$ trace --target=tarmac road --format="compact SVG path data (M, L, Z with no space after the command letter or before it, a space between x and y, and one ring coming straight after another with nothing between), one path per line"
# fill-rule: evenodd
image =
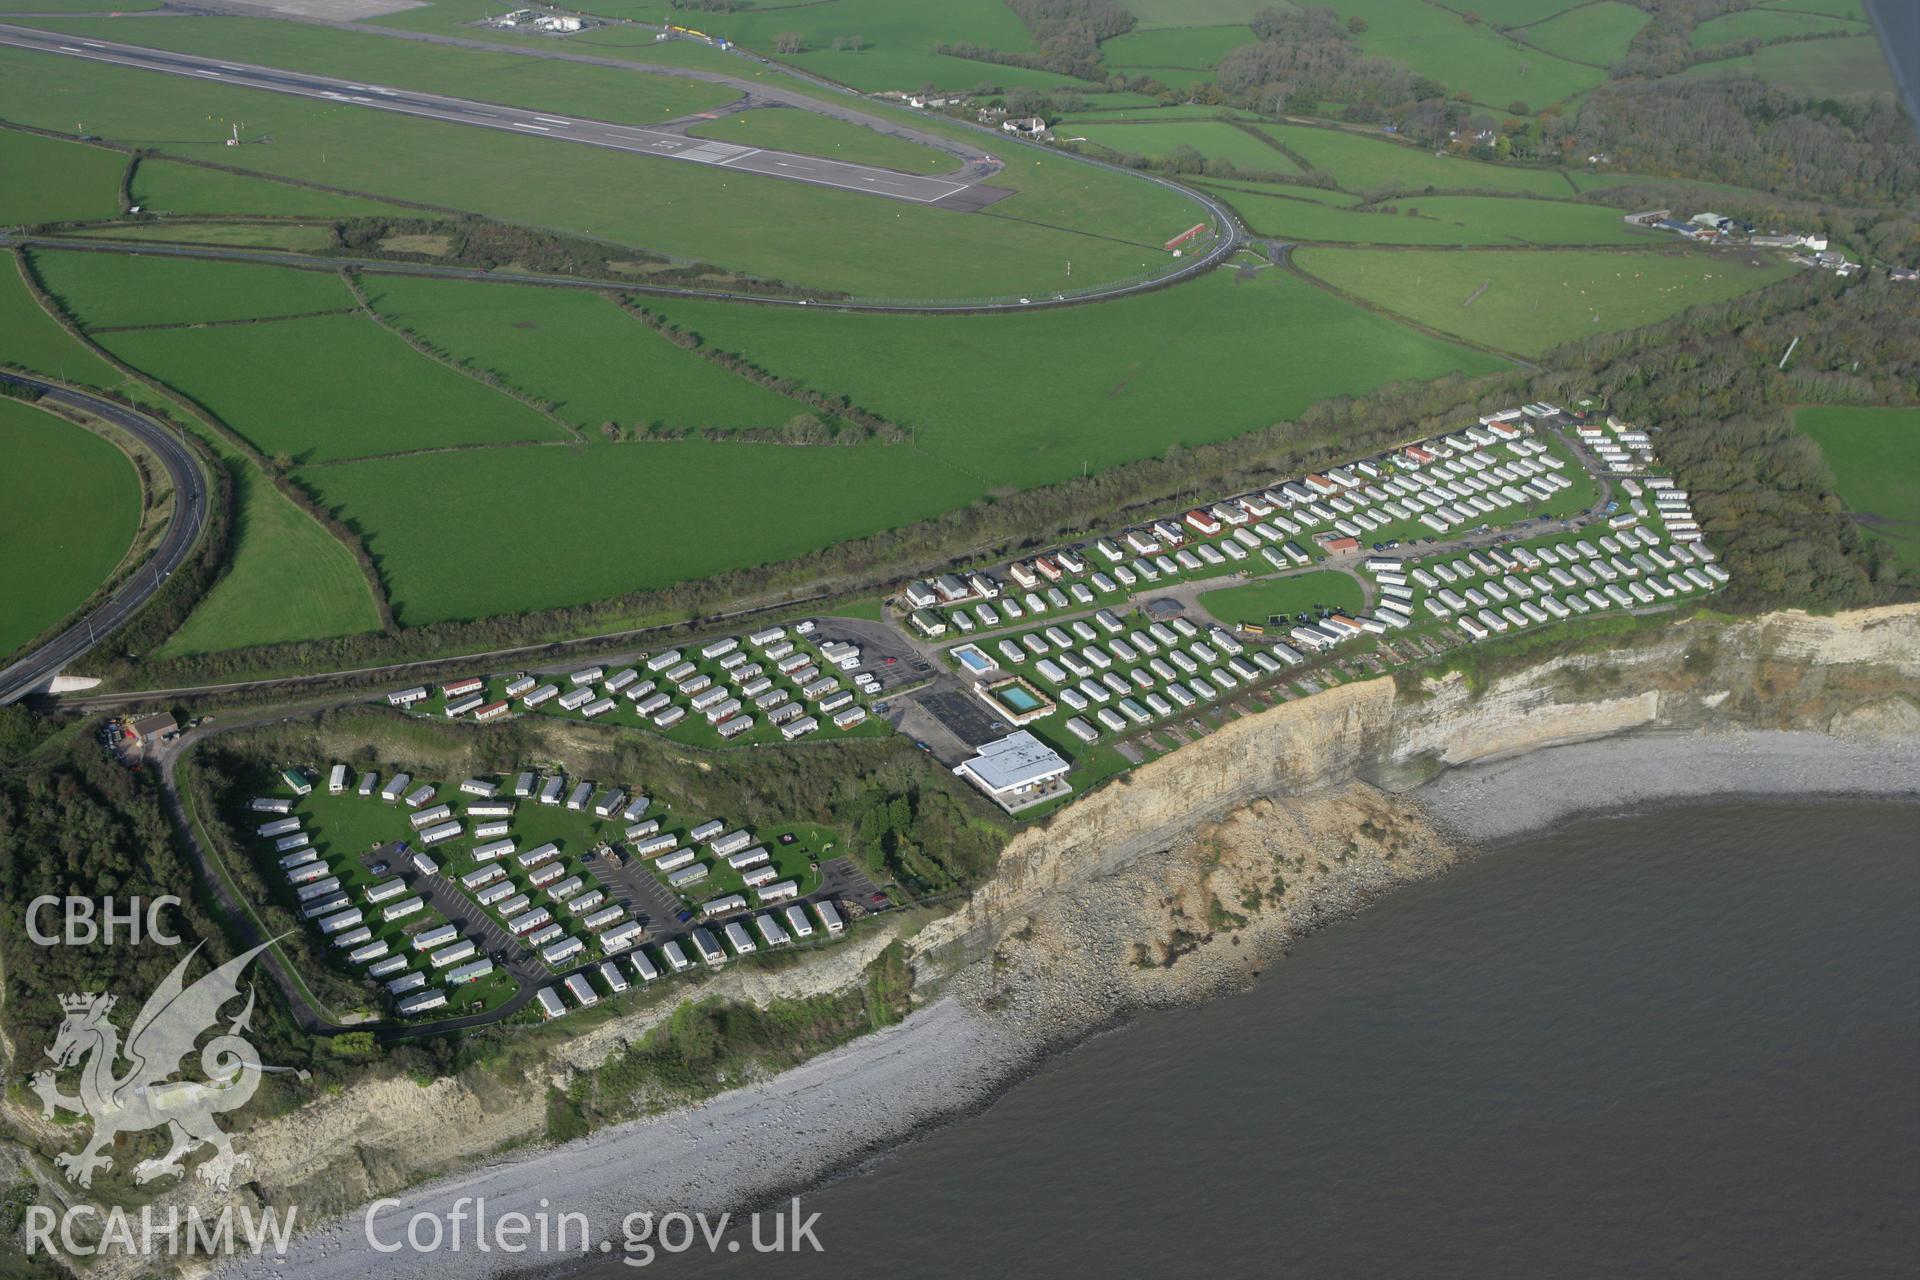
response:
M947 202L958 208L977 208L1011 192L982 185L978 180L1001 167L986 160L958 171L958 178L928 176L692 137L669 130L637 127L417 92L365 85L341 79L9 26L0 26L0 45L370 109L737 170L923 204Z
M0 705L6 705L47 684L67 664L80 657L141 608L171 572L187 558L207 520L206 486L195 456L179 438L153 420L113 402L22 375L3 374L8 382L40 389L43 403L67 405L108 421L139 439L163 461L175 494L176 508L156 553L102 603L50 641L0 671Z

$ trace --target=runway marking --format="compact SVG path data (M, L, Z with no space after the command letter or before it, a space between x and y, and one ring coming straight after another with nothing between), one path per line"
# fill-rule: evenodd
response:
M233 84L263 92L278 92L345 105L361 105L448 123L553 134L554 130L580 130L561 133L562 139L637 154L650 154L822 186L932 205L973 185L928 176L875 174L867 167L819 157L806 157L608 122L535 115L531 121L505 119L474 104L453 100L444 108L434 95L400 99L392 89L349 84L345 88L383 95L385 101L325 88L323 79L267 68L216 64L239 77ZM58 51L81 58L139 70L222 78L220 72L144 48L82 42L96 53L11 31L0 34L0 43L39 52ZM624 142L617 135L631 136L634 142Z

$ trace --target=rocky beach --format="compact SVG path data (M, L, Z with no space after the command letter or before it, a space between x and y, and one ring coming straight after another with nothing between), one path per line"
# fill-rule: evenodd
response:
M369 1240L362 1210L302 1234L286 1260L238 1260L219 1274L352 1278L405 1261L404 1275L474 1277L567 1266L618 1247L627 1214L752 1208L816 1186L931 1127L981 1108L1048 1056L1148 1009L1189 1003L1243 987L1301 935L1363 908L1400 885L1440 874L1487 845L1591 811L1621 811L1709 796L1866 794L1913 799L1920 790L1920 718L1911 695L1920 660L1920 610L1904 608L1820 620L1791 614L1713 628L1711 662L1686 658L1702 648L1698 632L1631 652L1554 659L1470 690L1454 675L1408 696L1387 679L1342 686L1244 718L1106 788L1011 842L996 876L955 913L930 922L909 940L924 1002L903 1023L694 1107L605 1129L560 1147L527 1146L454 1175L387 1193L374 1234L390 1244L415 1212L443 1218L460 1197L485 1198L488 1214L579 1212L590 1229L569 1251L532 1255L454 1251L386 1253ZM554 1067L556 1082L650 1025L641 1018L606 1025ZM276 1180L297 1203L302 1153L285 1158ZM832 980L793 969L781 977L792 988Z

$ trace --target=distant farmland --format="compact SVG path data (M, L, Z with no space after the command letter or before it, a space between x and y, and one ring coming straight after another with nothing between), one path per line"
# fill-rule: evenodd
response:
M141 140L166 136L165 151L363 193L469 210L500 220L596 237L766 277L869 296L959 298L1023 294L1129 278L1172 266L1160 244L1202 217L1200 206L1180 194L1135 176L1095 168L1062 156L1024 153L1000 183L1021 192L981 216L725 170L328 104L14 50L0 50L0 115L49 128L69 128L80 117L103 136ZM272 145L223 146L229 125L238 122Z
M1796 427L1815 441L1835 476L1837 491L1868 538L1879 541L1891 558L1908 567L1920 567L1920 408L1876 408L1852 406L1804 406L1794 411Z
M1332 243L1424 245L1613 244L1656 245L1655 233L1627 226L1616 210L1601 206L1513 197L1444 196L1406 196L1358 209L1332 207L1322 201L1326 194L1303 188L1270 187L1266 193L1243 184L1215 188L1257 233L1287 240Z
M566 439L564 433L542 415L499 392L427 359L362 315L335 315L204 329L160 329L104 335L101 343L116 355L203 404L264 453L312 462L473 444Z
M701 441L608 443L598 422L711 417L718 426L776 425L799 406L674 346L603 298L524 286L367 277L375 305L440 348L537 396L562 395L561 414L585 427L586 443L553 448L488 442L552 424L498 390L461 378L357 315L103 334L125 358L200 399L267 452L336 462L300 467L297 479L362 533L405 624L575 604L771 561L937 515L1001 488L1023 488L1265 426L1327 396L1362 392L1389 380L1495 368L1497 361L1408 331L1272 270L1240 283L1228 272L1135 299L1056 312L972 317L864 316L687 303L666 313L721 350L742 349L760 366L904 423L911 443L804 447ZM276 627L332 635L372 625L358 608L294 623L245 602L277 593L278 558L252 557L248 591L218 592L168 652L255 641ZM253 527L284 541L316 531L262 512ZM351 455L464 443L487 446L354 462ZM213 290L208 304L233 311L239 294ZM278 309L270 290L252 309ZM193 309L176 297L163 314Z
M47 289L87 329L233 321L343 310L354 304L340 278L328 272L291 270L265 265L128 255L109 252L41 251L32 257Z
M386 580L397 617L407 625L569 605L804 554L831 543L924 518L967 502L977 490L967 478L903 447L811 448L689 441L566 448L498 448L340 464L301 471L300 479L361 527Z
M16 401L0 398L0 447L8 464L0 470L0 601L0 658L10 654L71 613L106 579L126 552L137 528L143 507L138 478L126 456L104 438Z
M123 380L119 372L71 338L37 303L21 278L15 261L10 253L0 258L0 347L0 364L16 366L76 385L101 389L117 388Z
M584 432L594 433L608 421L624 427L680 429L753 427L776 428L804 407L679 349L599 294L489 284L373 276L365 284L377 310L473 367L497 374L516 387L557 405L557 413Z
M831 394L848 393L859 403L915 431L916 446L977 477L983 487L1040 485L1183 445L1229 438L1295 414L1317 399L1361 392L1384 382L1498 368L1498 361L1404 329L1271 269L1242 282L1223 269L1177 288L1087 307L1021 315L959 316L880 316L815 313L681 301L658 307L668 318L716 345Z
M118 184L129 158L113 150L0 128L0 172L8 176L0 185L0 226L114 217L119 214Z
M272 490L266 479L251 468L236 468L236 552L230 568L180 630L159 647L155 655L164 658L248 646L318 639L376 630L380 619L367 581L347 549L292 503Z
M267 216L343 217L391 214L418 218L423 212L375 200L300 187L253 176L232 173L164 159L144 159L135 171L133 190L136 203L149 210L172 214L225 214Z
M1300 269L1380 306L1449 333L1525 355L1537 355L1573 338L1643 326L1699 304L1723 301L1779 280L1796 269L1772 255L1752 266L1745 255L1696 253L1680 249L1633 251L1502 251L1378 250L1315 248L1298 251Z

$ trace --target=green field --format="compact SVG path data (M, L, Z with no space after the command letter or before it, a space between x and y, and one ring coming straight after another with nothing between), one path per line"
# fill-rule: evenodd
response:
M780 426L804 407L681 350L596 293L413 278L371 276L364 284L377 310L440 349L557 406L558 413L592 437L603 423L683 429Z
M284 455L302 463L466 445L563 440L560 429L535 411L508 396L426 358L364 315L332 315L203 329L155 329L107 334L101 342L121 359L199 402L268 456Z
M717 139L741 145L788 151L916 173L943 173L959 168L959 159L938 150L812 111L787 108L762 108L727 115L692 126L686 131L693 136Z
M1199 597L1199 605L1228 627L1241 622L1263 625L1275 614L1290 615L1318 607L1348 611L1361 609L1363 602L1361 585L1347 573L1323 570L1204 592Z
M1865 536L1883 544L1891 556L1907 568L1920 567L1920 408L1873 408L1849 406L1805 406L1794 411L1796 426L1816 442L1835 476L1837 489Z
M334 537L279 492L251 465L232 468L235 490L234 550L229 568L179 630L158 647L156 657L164 658L256 645L297 642L378 630L379 616L367 582L354 558Z
M340 278L327 272L288 270L266 265L128 255L109 252L43 251L33 254L45 288L89 331L115 327L217 322L342 310L354 305Z
M1484 22L1498 28L1525 27L1531 24L1541 24L1562 13L1582 7L1578 0L1516 0L1477 0L1472 9Z
M381 195L468 209L505 221L541 225L749 271L868 295L980 297L1125 278L1170 265L1158 245L1199 218L1196 205L1167 188L1056 156L1024 154L1000 179L1022 192L980 216L719 169L422 120L10 50L0 51L0 114L62 128L81 117L105 135L164 142L170 152ZM227 148L222 141L231 120L245 120L250 137L272 136L274 143Z
M1647 325L1695 305L1723 301L1792 274L1794 267L1772 256L1756 262L1734 255L1710 255L1683 250L1613 251L1564 250L1506 251L1379 250L1312 248L1295 255L1301 268L1341 289L1442 331L1522 355L1538 355L1570 339Z
M1283 152L1230 123L1211 120L1198 120L1189 122L1078 125L1056 131L1063 137L1083 136L1089 141L1118 153L1163 158L1180 146L1191 146L1207 159L1225 161L1246 172L1292 174L1300 172L1300 167Z
M1387 381L1429 378L1451 370L1496 368L1487 358L1405 330L1273 269L1241 282L1225 269L1175 288L1085 307L1016 315L950 316L862 315L673 301L661 308L668 318L717 345L830 394L842 394L914 431L917 448L974 477L983 488L1049 483L1163 451L1175 441L1190 445L1236 436L1297 413L1315 400L1363 391Z
M1369 28L1356 39L1365 55L1394 59L1443 84L1451 94L1464 93L1477 102L1503 111L1511 101L1524 100L1534 109L1588 91L1608 78L1602 59L1588 58L1576 63L1543 51L1515 45L1483 22L1470 25L1461 15L1472 6L1462 6L1460 12L1413 0L1331 0L1330 5L1342 18L1364 18Z
M1364 211L1336 208L1308 199L1263 194L1243 187L1219 191L1256 232L1270 237L1305 241L1421 245L1565 245L1649 243L1653 234L1626 226L1617 210L1602 206L1522 198L1459 196L1407 196Z
M1340 129L1285 125L1262 125L1261 131L1306 159L1314 168L1330 173L1341 186L1354 191L1487 190L1527 195L1560 196L1571 194L1571 187L1557 171L1485 163L1458 157L1435 155L1419 147Z
M0 657L6 656L56 624L84 602L114 570L129 547L140 520L142 500L137 473L124 454L104 438L19 402L0 398L0 448L8 462L0 472L0 601Z
M1301 269L1341 289L1443 332L1523 355L1541 355L1565 341L1650 324L1700 304L1741 296L1794 272L1792 266L1777 257L1758 259L1673 249L1547 249L1540 251L1447 251L1443 249L1304 249L1295 255Z
M209 442L226 457L234 483L236 517L230 567L178 633L159 648L160 657L251 644L307 640L374 629L379 620L365 580L348 550L277 491L246 460L231 456L231 448L214 436ZM155 398L74 340L36 305L11 261L0 261L0 359L78 385L114 390L146 404Z
M732 89L702 81L631 70L446 46L266 18L171 15L152 19L76 19L33 23L48 30L307 73L332 75L372 85L410 89L627 124L655 124L726 104L740 96Z
M1814 96L1841 96L1866 92L1890 92L1894 85L1883 53L1875 36L1863 35L1763 47L1749 56L1697 64L1682 75L1748 75Z
M1237 25L1241 26L1263 10L1273 7L1271 0L1128 0L1126 8L1137 17L1136 31L1164 28L1180 28Z
M1647 12L1618 0L1601 0L1571 8L1548 19L1526 27L1517 33L1530 44L1562 57L1588 63L1609 64L1624 57L1634 36L1649 19Z
M423 212L371 199L300 187L256 177L161 159L144 159L135 171L133 186L134 203L150 212L192 215L235 214L270 216L340 217L390 215L421 217Z
M1259 181L1246 179L1201 177L1193 179L1196 184L1218 191L1264 196L1277 200L1306 201L1332 208L1350 208L1368 205L1366 197L1337 189L1294 183Z
M0 17L17 14L28 15L75 13L118 12L128 13L148 11L162 7L162 0L0 0Z
M1751 39L1773 40L1785 37L1841 32L1849 35L1872 34L1864 19L1825 15L1791 9L1755 8L1726 14L1701 23L1694 28L1691 43L1696 48Z
M965 503L979 491L968 478L904 447L795 448L690 441L664 444L593 445L585 453L561 448L496 448L350 463L304 470L299 478L366 532L367 546L381 567L396 614L405 625L577 604L767 561L800 556L820 546L913 521ZM858 502L827 499L857 493Z
M1200 26L1137 30L1104 42L1100 47L1102 64L1131 76L1142 72L1167 85L1183 87L1201 79L1211 79L1211 71L1229 50L1255 41L1254 33L1245 26Z
M104 148L0 128L0 212L0 226L111 218L119 215L118 184L128 162L126 155Z
M1861 0L1762 0L1755 8L1797 10L1862 21L1866 20Z
M213 221L201 222L171 220L154 224L125 224L80 230L72 234L81 239L183 244L270 249L301 253L322 251L334 246L334 235L329 224L284 222Z
M77 342L37 304L20 275L12 254L0 258L0 364L12 365L80 386L102 389L118 388L124 380L119 372Z
M1051 86L1076 84L1069 77L937 55L931 51L940 42L968 43L1009 52L1035 52L1035 46L1023 22L1000 0L826 0L822 3L780 6L759 4L731 14L685 11L673 19L816 74L864 90L916 90L929 83L939 88L970 89L982 84ZM599 0L592 11L658 23L661 9L649 0ZM799 33L805 42L799 54L774 54L775 36L785 32ZM834 50L835 39L859 36L862 49Z

